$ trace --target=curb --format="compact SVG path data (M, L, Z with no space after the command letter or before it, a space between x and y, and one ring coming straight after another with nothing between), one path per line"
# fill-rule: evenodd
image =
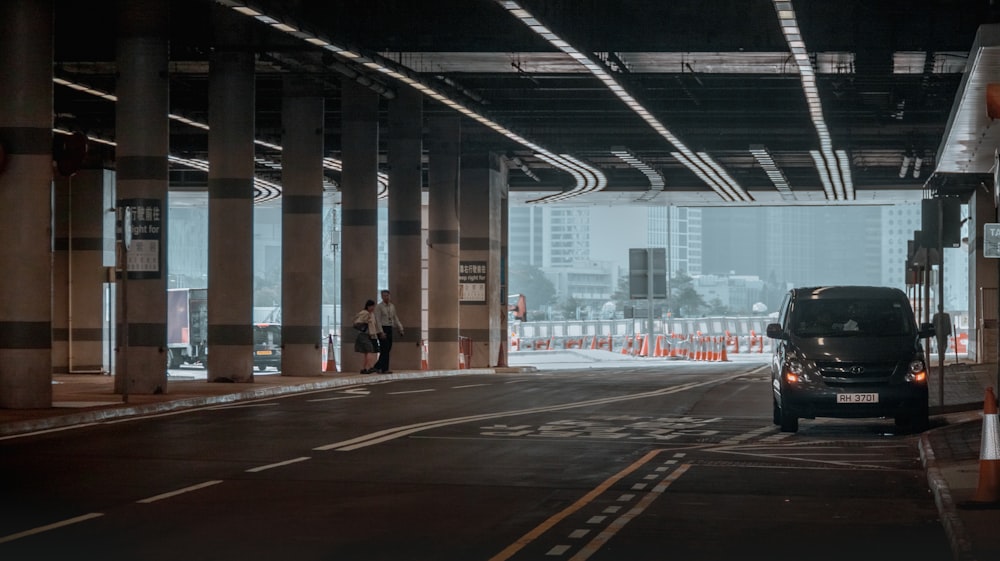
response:
M254 400L362 384L400 380L465 375L528 373L537 371L536 367L500 367L441 371L419 371L388 374L353 375L349 374L311 382L282 385L271 385L227 394L169 399L159 402L139 405L115 404L89 410L0 424L0 437L12 436L25 433L58 429L79 425L92 424L110 420L164 413L215 405Z
M938 509L941 522L949 541L955 561L974 561L971 542L967 531L958 514L957 509L946 480L938 466L935 454L930 442L929 431L924 431L919 441L919 447L921 462L925 469L929 486L934 495L935 503Z

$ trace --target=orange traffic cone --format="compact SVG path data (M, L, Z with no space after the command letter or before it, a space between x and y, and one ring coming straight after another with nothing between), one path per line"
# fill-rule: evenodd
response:
M992 387L987 387L984 400L983 424L981 436L981 447L978 486L971 500L960 504L964 507L979 508L987 507L994 508L1000 508L1000 430L998 430L998 411L996 398Z
M328 337L327 359L324 371L327 372L337 372L337 368L335 360L334 351L334 343L333 338L331 333Z
M729 362L727 351L727 345L726 338L722 339L721 351L719 360L723 362Z
M639 356L644 357L649 357L649 336L650 335L646 334L641 336L642 338L642 342L639 353Z

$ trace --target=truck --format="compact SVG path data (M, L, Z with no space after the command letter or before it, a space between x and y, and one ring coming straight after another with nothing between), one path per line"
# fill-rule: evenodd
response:
M208 328L207 289L179 288L181 289L168 289L167 306L168 310L167 325L168 368L178 368L183 364L199 364L203 367L207 367L207 334Z

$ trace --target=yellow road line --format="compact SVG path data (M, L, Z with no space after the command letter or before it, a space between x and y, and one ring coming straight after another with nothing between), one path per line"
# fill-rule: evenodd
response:
M571 505L548 519L530 531L488 561L504 561L511 558L515 554L561 521L588 504L605 492L615 483L638 469L650 461L663 450L657 449L651 451L635 462L608 479L579 499Z

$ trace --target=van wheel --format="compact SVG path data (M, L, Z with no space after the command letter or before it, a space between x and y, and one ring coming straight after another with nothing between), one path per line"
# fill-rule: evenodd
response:
M900 428L909 432L918 433L925 431L929 426L929 414L926 408L908 413L899 415L894 418L896 427Z
M794 433L798 431L798 417L789 413L782 408L778 407L778 411L779 423L781 432L789 432Z
M258 365L256 366L257 370L262 372L265 371L266 367L265 365Z
M781 410L775 397L772 398L773 406L773 416L772 420L775 425L781 425Z

